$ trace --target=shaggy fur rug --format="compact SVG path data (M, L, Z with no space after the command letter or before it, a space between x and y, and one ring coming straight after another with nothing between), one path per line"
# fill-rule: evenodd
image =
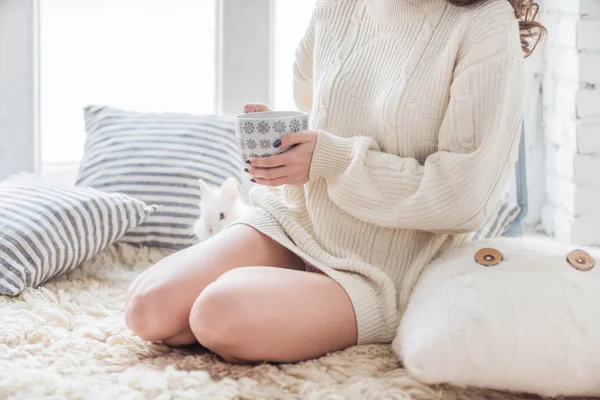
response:
M0 399L238 399L470 399L533 399L537 397L524 396L472 389L464 390L448 387L428 387L410 378L398 362L390 347L381 345L359 346L315 360L292 365L275 365L243 366L229 365L201 348L171 349L163 345L141 341L126 328L123 317L124 299L127 286L139 273L166 254L156 250L140 249L124 245L111 247L78 269L47 283L41 288L28 290L16 298L0 297Z

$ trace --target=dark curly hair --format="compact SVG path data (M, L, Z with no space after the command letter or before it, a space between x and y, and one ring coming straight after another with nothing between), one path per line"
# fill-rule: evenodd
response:
M511 4L515 11L515 15L519 22L521 38L521 45L526 57L532 54L542 38L546 33L546 28L538 21L539 13L539 4L534 0L506 0ZM452 4L456 6L467 6L477 4L487 0L447 0Z

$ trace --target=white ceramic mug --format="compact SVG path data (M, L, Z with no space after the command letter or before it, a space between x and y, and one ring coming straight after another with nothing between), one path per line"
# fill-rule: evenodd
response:
M244 161L250 158L266 157L282 153L289 148L275 148L273 143L286 133L293 133L308 129L308 113L297 111L267 111L242 114L235 117L235 125L236 139L242 156Z

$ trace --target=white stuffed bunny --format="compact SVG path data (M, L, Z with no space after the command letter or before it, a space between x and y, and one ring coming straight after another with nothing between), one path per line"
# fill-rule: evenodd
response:
M236 179L234 178L229 178L219 187L213 188L208 185L200 178L199 181L201 192L201 198L200 205L201 215L194 225L193 229L196 237L200 241L204 240L209 237L218 233L230 224L234 222L247 212L251 206L246 205L241 197Z

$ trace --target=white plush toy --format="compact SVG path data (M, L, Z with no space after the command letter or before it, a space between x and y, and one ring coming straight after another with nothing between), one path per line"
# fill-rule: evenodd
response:
M213 188L209 186L201 179L199 181L201 192L201 196L200 207L201 215L194 225L193 229L196 237L200 241L218 233L228 225L234 222L246 213L250 208L243 200L238 189L238 184L236 178L229 178L219 187Z
M600 249L586 248L577 251L577 247L542 239L521 238L479 241L448 251L428 266L419 279L400 324L393 348L411 374L421 381L432 384L445 383L461 386L474 386L538 394L545 396L600 396Z

